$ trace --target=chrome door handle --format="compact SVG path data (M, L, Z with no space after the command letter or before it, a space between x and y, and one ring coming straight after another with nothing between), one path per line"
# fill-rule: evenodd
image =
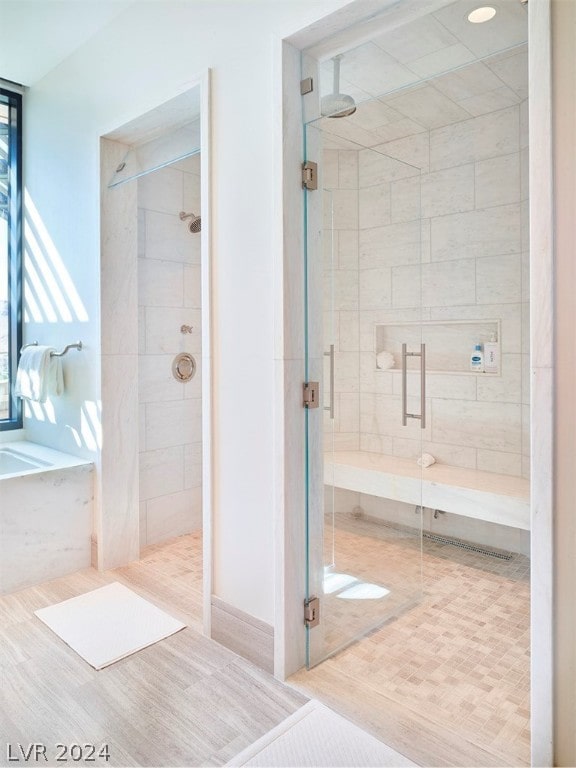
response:
M407 352L407 346L404 342L402 345L402 425L406 427L408 418L416 419L420 420L421 429L425 429L426 423L426 391L425 358L425 344L422 343L420 352ZM421 414L416 414L408 413L407 408L407 357L420 357L421 391Z
M402 343L402 425L407 426L408 413L407 412L407 356L408 356L406 343Z
M335 364L335 349L334 344L331 344L328 352L323 353L325 357L329 357L330 361L329 386L330 400L329 406L324 407L324 411L329 411L331 419L334 419L334 402Z
M421 384L421 410L420 423L421 429L425 429L426 425L426 368L425 364L426 350L426 345L421 342L420 362Z

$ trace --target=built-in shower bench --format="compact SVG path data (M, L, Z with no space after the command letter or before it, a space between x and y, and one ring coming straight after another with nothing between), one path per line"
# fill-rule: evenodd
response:
M336 487L474 518L526 530L530 529L529 482L523 478L471 469L466 469L438 463L422 470L413 460L366 452L348 451L325 455L324 477L326 484Z

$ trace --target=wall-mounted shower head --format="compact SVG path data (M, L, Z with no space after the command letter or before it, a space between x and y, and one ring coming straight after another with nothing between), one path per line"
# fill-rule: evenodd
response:
M187 219L191 219L188 225L188 228L191 233L197 233L201 231L201 216L193 213L186 213L182 211L179 214L179 218L183 221Z
M322 97L321 102L321 115L332 118L346 117L352 114L356 111L356 105L354 100L351 96L339 93L340 87L340 62L343 57L341 54L333 57L333 93Z

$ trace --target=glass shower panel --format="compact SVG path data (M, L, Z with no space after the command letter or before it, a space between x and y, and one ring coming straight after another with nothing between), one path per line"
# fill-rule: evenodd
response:
M117 167L108 185L111 188L132 180L188 157L199 154L201 143L201 132L200 119L198 118L162 134L148 141L137 143L131 146L123 160Z
M421 468L415 460L422 453L422 438L426 433L421 314L422 266L420 207L420 169L375 149L335 138L332 130L336 121L343 127L346 118L320 120L306 126L306 159L319 163L318 189L306 191L307 380L320 382L320 409L307 411L307 598L319 597L320 622L307 630L307 664L312 667L418 601L422 587L422 499Z

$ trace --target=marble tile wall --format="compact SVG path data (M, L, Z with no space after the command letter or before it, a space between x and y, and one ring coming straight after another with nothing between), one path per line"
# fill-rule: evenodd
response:
M333 431L336 450L369 450L415 459L422 449L454 465L514 475L529 476L529 291L527 102L446 125L430 118L430 131L369 149L324 151L325 338L333 337L336 351L335 418L333 424L325 413L326 431ZM463 357L460 371L428 373L427 426L422 434L416 422L400 426L400 372L376 371L377 324L420 321L500 321L501 376L469 373L469 350ZM409 375L409 398L419 411L417 374Z
M179 211L200 213L200 156L195 156L142 177L138 182L138 222L139 387L138 391L140 415L139 436L139 458L140 540L143 547L201 528L202 513L201 462L202 447L201 438L201 364L200 235L189 232L186 222L180 220ZM184 351L191 353L197 362L196 376L184 385L172 377L172 362L175 355ZM192 334L181 334L181 325L192 325Z

